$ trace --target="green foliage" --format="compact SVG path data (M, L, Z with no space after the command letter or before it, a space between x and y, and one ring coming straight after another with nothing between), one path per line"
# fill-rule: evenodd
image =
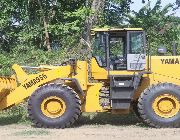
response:
M22 123L31 124L31 123L28 118L27 110L27 106L25 102L24 104L20 104L11 108L12 109L8 109L0 112L0 125L4 125L16 123Z
M9 53L5 52L0 54L0 63L2 67L0 70L1 75L9 75L13 73L11 69L11 66L16 63L22 65L37 66L41 64L59 64L64 60L67 55L66 56L65 50L59 50L50 52L41 50L34 47L29 48L29 46L15 46L17 47L13 48L12 53Z
M167 47L170 54L172 43L179 40L180 31L179 28L180 18L170 15L168 15L169 11L173 9L173 5L171 4L169 4L164 7L161 6L161 0L157 0L157 1L154 7L152 9L150 6L150 1L148 4L141 8L139 12L134 12L133 10L133 15L130 14L129 17L129 22L131 27L142 27L147 33L149 43L150 41L151 50L153 55L156 55L157 51L157 48L162 44L166 47Z
M120 115L116 114L116 115L105 113L82 113L82 115L78 121L71 127L77 127L85 124L88 125L108 125L106 124L118 126L119 125L135 125L143 127L147 127L143 124L142 124L136 116L136 115L132 113L127 115ZM25 104L21 104L12 108L7 110L0 113L0 126L5 125L18 123L19 124L27 124L31 125L33 123L29 121L27 111L26 102ZM33 135L39 134L39 132L35 133L31 131L24 131L16 133L16 135Z
M83 0L72 1L60 0L56 1L54 0L50 1L40 0L26 0L22 1L18 0L10 1L12 0L2 0L0 6L1 10L0 17L0 52L1 50L0 59L0 65L2 65L2 69L0 69L0 75L8 75L12 74L11 67L15 62L21 65L27 65L36 66L42 64L55 64L59 63L63 61L65 57L71 57L65 53L72 48L78 46L81 35L83 31L84 22L90 11L90 10L87 6L86 8ZM45 28L43 19L44 17L48 25L48 31L50 42L52 48L51 52L47 51L45 40Z
M105 5L104 11L102 15L101 24L103 26L109 25L110 26L115 26L122 27L120 26L124 25L124 21L126 18L126 14L130 12L130 5L132 2L132 0L106 0Z
M46 49L46 47L44 43L45 31L44 18L48 27L48 31L50 38L50 44L55 40L59 41L62 45L66 45L66 37L79 36L81 35L82 30L85 18L88 16L89 10L88 8L85 8L83 0L71 1L62 1L58 0L58 1L53 0L48 2L44 0L26 0L22 1L16 0L13 1L9 0L8 1L2 0L0 5L1 9L0 18L0 30L8 39L9 43L2 42L0 48L6 51L10 51L13 46L20 45L26 45L31 46L31 45L35 46L39 48ZM69 45L74 45L73 43Z
M44 136L49 135L49 131L45 130L22 130L24 131L17 132L12 135L17 136L21 136L25 137L30 136L28 137L37 136Z

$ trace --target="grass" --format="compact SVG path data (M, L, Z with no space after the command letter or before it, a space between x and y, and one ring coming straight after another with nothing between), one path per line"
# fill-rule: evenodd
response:
M110 125L121 126L136 125L136 126L147 127L134 115L136 114L132 113L127 115L116 115L108 113L83 113L83 114L80 118L74 125L73 127L78 127L84 125L108 125L106 124Z
M28 118L27 111L27 109L26 104L20 104L20 105L13 107L4 111L1 111L0 114L0 123L1 127L3 125L18 124L32 124Z
M26 130L18 132L17 132L12 135L19 136L38 136L47 135L50 133L46 130Z
M142 123L135 115L136 114L132 113L128 115L115 115L108 113L83 113L79 120L76 122L75 123L72 127L79 127L85 125L104 125L108 124L109 125L122 126L134 125L142 127L148 127ZM19 124L25 124L32 125L31 121L28 118L26 104L21 104L17 106L7 110L0 113L0 123L1 127L2 125Z

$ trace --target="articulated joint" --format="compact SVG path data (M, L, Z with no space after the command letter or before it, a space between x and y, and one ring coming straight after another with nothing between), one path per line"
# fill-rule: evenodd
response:
M60 78L63 80L68 80L73 82L77 87L77 88L82 96L85 97L85 94L80 85L77 79L73 78Z

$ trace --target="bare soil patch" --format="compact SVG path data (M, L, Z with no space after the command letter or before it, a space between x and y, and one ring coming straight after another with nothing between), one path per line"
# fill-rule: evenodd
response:
M29 122L19 122L20 116L17 118L12 116L2 117L0 119L0 140L32 140L30 139L37 140L42 140L40 139L47 140L53 139L70 140L112 140L149 140L161 140L159 139L168 140L180 140L180 128L166 129L161 129L151 128L145 125L138 120L133 114L129 115L120 116L116 115L104 114L84 114L76 124L70 128L62 129L48 129L36 128Z

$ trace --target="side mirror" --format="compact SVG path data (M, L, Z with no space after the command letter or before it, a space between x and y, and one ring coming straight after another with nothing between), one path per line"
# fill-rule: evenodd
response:
M161 46L158 48L158 54L161 55L165 55L167 53L167 49L165 47Z

